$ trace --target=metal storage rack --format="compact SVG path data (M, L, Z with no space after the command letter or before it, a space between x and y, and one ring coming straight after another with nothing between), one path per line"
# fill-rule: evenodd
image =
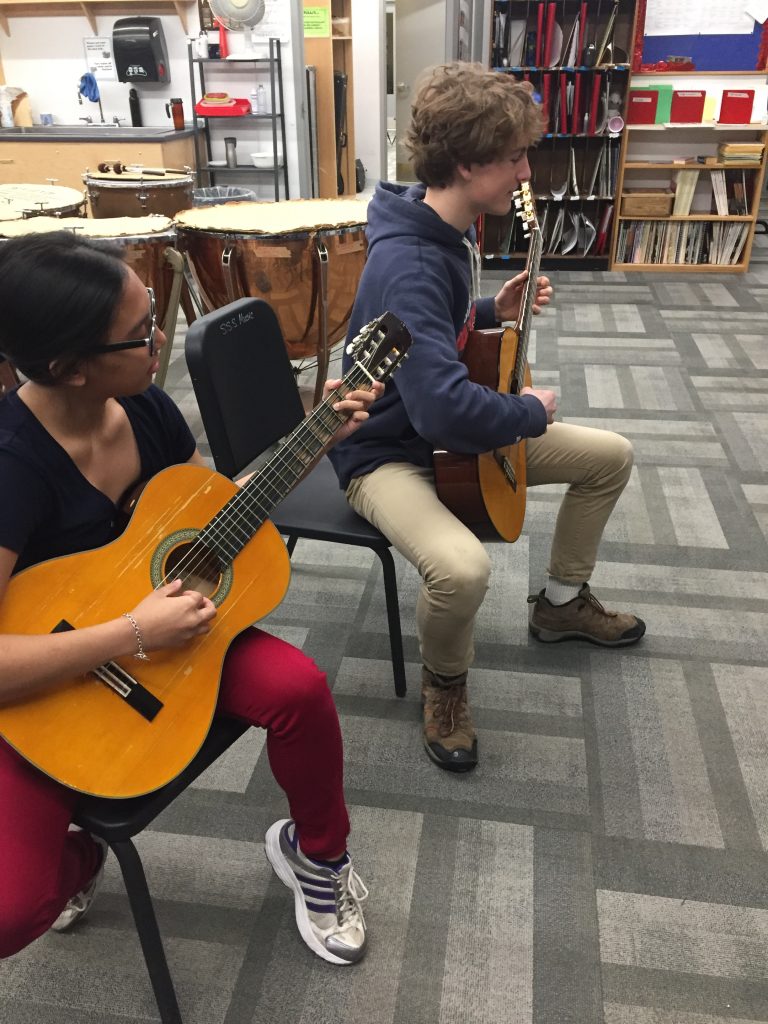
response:
M205 143L205 154L199 154L196 176L198 186L221 184L215 180L219 175L223 177L251 175L258 179L272 175L275 201L289 198L288 176L281 51L279 38L269 38L269 57L231 60L216 58L202 58L194 56L191 41L188 45L188 51L193 123L196 129L201 128ZM270 113L227 116L206 116L198 114L195 109L198 101L206 92L206 69L218 73L222 71L241 70L249 65L268 70L269 79ZM273 163L271 167L259 168L250 163L239 163L234 168L212 163L211 133L213 128L223 136L225 128L234 131L235 126L250 123L271 123ZM282 197L280 183L282 177Z

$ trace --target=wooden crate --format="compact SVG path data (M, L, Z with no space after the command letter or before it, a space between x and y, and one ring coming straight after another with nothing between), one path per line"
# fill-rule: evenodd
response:
M671 215L674 199L674 195L670 189L641 189L633 190L629 189L622 195L621 208L621 215L633 217L664 217Z

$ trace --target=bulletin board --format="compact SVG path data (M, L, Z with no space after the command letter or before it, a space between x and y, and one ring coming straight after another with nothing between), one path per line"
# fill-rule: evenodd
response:
M666 60L670 55L690 57L694 63L696 72L719 71L756 71L764 31L763 26L752 21L752 32L723 33L715 31L707 33L701 33L701 0L679 0L668 9L674 10L675 34L648 34L653 27L654 21L651 10L645 11L645 18L642 55L642 64L647 65ZM726 1L742 12L746 4L735 0ZM649 8L661 0L647 0ZM714 0L713 8L719 3L724 0ZM688 24L691 29L690 33L684 32Z

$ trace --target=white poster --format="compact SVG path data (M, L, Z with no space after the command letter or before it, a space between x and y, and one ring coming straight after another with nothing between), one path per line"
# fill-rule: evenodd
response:
M108 37L85 37L84 42L85 59L88 69L98 81L118 80L112 48L112 40Z
M745 10L747 0L677 0L673 3L668 0L647 0L645 36L674 35L717 34L729 35L752 34L755 22Z
M291 23L290 18L290 4L285 3L285 0L265 0L265 10L264 17L253 28L253 36L260 39L277 38L286 43L290 38Z

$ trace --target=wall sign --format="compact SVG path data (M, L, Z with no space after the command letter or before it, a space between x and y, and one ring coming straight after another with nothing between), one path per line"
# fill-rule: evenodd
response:
M112 40L108 37L86 37L84 41L85 58L88 69L97 80L105 81L110 80L117 80L117 73L112 48Z
M322 6L304 6L303 19L304 34L305 38L314 38L329 37L331 33L330 8Z

